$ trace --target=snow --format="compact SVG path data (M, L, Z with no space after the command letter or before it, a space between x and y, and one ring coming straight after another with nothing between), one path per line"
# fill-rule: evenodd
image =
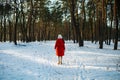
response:
M120 80L120 42L118 46L119 49L117 50L113 50L114 43L113 45L113 43L110 45L105 45L104 43L104 49L99 49L98 43L96 44L92 43L89 41L85 41L85 46L83 47L79 47L78 44L75 44L71 41L65 41L66 44L64 45L66 46L65 55L63 58L63 63L62 65L58 65L57 62L57 57L55 54L54 46L55 42L56 41L43 41L39 42L35 41L37 42L32 42L28 43L18 42L18 44L17 46L12 43L8 42L1 42L0 45L0 80Z

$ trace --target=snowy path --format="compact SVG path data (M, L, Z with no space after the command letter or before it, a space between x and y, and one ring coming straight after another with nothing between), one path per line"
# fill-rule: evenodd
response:
M105 46L107 47L103 50L98 49L96 45L89 42L87 42L85 43L85 47L78 47L77 44L73 44L72 42L66 42L66 50L65 55L63 58L63 65L57 65L57 57L55 56L54 45L55 42L53 41L49 41L45 42L40 42L24 43L20 43L20 45L16 46L12 43L0 43L0 80L120 80L120 73L117 69L117 64L120 64L120 52L119 50L115 51L109 48L112 48L107 46Z

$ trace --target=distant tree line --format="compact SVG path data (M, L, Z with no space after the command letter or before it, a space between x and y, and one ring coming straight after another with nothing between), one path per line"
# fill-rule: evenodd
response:
M58 34L61 33L66 40L73 40L74 43L79 43L79 46L84 46L84 40L90 40L93 42L99 42L99 48L102 49L103 47L103 42L104 42L109 45L110 45L112 40L114 43L114 50L116 50L118 46L118 40L120 37L120 5L119 7L120 1L118 0L59 0L52 2L49 0L0 0L0 41L8 41L12 42L13 41L17 46L17 41L29 42L33 41L52 40L56 39Z

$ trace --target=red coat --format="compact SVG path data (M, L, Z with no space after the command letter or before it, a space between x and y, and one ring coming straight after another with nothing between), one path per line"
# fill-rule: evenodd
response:
M62 39L57 39L55 44L56 54L58 56L64 56L65 44L64 40Z

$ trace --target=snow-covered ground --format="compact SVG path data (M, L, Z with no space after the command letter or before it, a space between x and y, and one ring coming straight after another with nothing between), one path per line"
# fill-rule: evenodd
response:
M57 62L57 56L56 58L54 47L55 41L46 41L41 42L35 42L25 43L19 42L17 46L16 46L12 43L6 42L0 43L0 80L120 80L120 42L118 46L119 50L113 50L114 43L109 46L104 44L104 49L100 49L98 48L98 44L93 44L89 41L85 41L85 46L83 47L78 47L78 44L75 44L71 41L66 41L66 48L65 55L63 58L63 63L62 65L58 65Z

